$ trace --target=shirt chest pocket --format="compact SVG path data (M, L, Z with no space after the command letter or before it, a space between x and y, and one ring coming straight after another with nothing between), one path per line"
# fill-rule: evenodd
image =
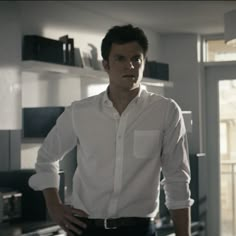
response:
M133 153L136 158L151 158L160 154L161 148L161 131L159 130L136 130L135 129L134 134Z

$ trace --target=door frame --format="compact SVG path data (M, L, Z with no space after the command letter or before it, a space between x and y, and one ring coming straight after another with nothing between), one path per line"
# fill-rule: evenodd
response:
M208 198L207 229L207 235L221 236L220 213L220 151L219 144L220 146L219 127L219 99L218 82L222 80L227 80L236 79L236 62L221 62L219 63L205 63L204 67L205 79L205 90L206 118L205 116L206 121L205 125L206 129L206 151L208 160L207 164L208 176L208 190L207 194Z

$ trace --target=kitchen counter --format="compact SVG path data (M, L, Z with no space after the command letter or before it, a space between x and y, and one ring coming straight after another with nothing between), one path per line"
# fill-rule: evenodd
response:
M51 221L16 221L12 222L0 223L0 235L3 236L39 236L48 235L46 236L55 235L53 236L60 235L65 235L65 232L57 225Z

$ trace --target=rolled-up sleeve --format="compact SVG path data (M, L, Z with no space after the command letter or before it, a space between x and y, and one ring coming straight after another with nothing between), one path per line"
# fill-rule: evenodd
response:
M57 120L56 124L49 133L45 139L39 150L35 166L36 173L29 179L29 186L35 190L42 190L48 188L54 187L55 188L59 188L59 174L58 176L59 168L59 161L64 157L66 153L73 149L77 142L77 140L74 129L73 121L72 106L68 107L65 110Z
M190 174L189 157L188 146L186 130L181 110L177 103L170 99L170 103L168 105L165 122L165 129L163 141L163 147L161 159L162 167L162 172L164 177L162 183L164 186L166 201L165 203L168 209L178 209L190 207L194 202L191 196L189 187L190 179Z

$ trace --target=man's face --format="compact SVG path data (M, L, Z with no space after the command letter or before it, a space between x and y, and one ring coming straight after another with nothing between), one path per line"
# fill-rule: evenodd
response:
M145 63L144 53L140 45L136 42L131 42L123 44L117 44L113 43L111 49L108 61L103 61L103 65L109 76L110 81L110 85L115 88L129 91L139 87L140 82L143 76L144 65Z

